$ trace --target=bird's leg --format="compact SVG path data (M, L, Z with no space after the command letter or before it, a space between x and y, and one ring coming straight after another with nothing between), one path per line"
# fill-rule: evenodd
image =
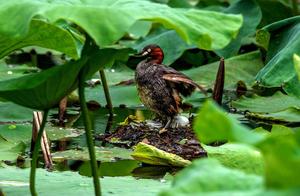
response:
M167 122L163 128L159 131L159 134L161 134L167 131L170 126L171 123L173 119L172 117L167 117Z

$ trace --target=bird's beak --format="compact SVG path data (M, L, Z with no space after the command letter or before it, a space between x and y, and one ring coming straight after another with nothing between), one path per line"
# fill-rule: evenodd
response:
M132 55L135 57L143 57L148 55L150 53L147 51L143 51L139 53Z

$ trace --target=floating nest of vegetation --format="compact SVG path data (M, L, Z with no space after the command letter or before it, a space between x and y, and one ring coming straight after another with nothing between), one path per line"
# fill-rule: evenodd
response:
M151 145L159 149L169 153L175 154L185 159L190 160L201 157L207 156L206 152L201 146L193 131L192 130L190 125L184 127L170 128L166 131L160 134L161 127L157 126L153 126L152 123L146 122L137 122L133 121L131 122L127 122L119 125L113 133L104 135L101 139L107 142L115 145L121 147L131 148L141 142Z

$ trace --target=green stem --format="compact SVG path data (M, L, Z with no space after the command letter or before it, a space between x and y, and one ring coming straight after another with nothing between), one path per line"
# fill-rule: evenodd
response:
M99 71L100 73L101 80L104 91L107 104L107 106L109 110L110 115L113 115L113 107L110 94L109 91L109 90L105 74L103 69Z
M293 11L295 16L299 14L298 5L298 0L292 0Z
M100 196L101 194L100 182L99 179L97 169L97 163L96 159L94 146L92 133L91 122L89 117L88 110L86 103L84 91L84 74L83 70L82 70L79 75L79 89L78 89L80 104L82 112L84 125L85 126L86 138L89 152L91 169L92 171L94 185L95 193L96 196Z
M41 123L39 131L35 142L32 159L31 165L30 176L30 191L32 196L36 196L37 194L35 186L35 178L37 163L39 151L39 149L41 145L41 139L43 134L44 128L46 124L48 113L49 110L45 110L43 114L43 116L42 123Z

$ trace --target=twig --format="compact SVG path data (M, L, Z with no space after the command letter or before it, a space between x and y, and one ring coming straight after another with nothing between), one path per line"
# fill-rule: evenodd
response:
M62 126L64 125L64 117L66 112L67 102L67 96L63 98L59 103L59 113L58 111L59 117L58 116L59 121L59 125Z
M47 169L52 169L53 165L52 157L51 156L50 147L49 145L47 136L45 131L44 130L41 140L41 147L45 164ZM41 112L38 112L34 111L33 114L33 122L32 135L31 150L32 153L33 149L33 148L37 138L38 132L39 129L42 122L43 117Z
M31 164L30 177L30 191L32 196L36 196L37 194L35 186L35 178L37 163L38 156L39 150L41 143L41 139L43 134L44 128L46 124L48 113L49 110L45 110L43 114L43 116L41 120L41 124L39 128L39 131L37 135L33 151Z

